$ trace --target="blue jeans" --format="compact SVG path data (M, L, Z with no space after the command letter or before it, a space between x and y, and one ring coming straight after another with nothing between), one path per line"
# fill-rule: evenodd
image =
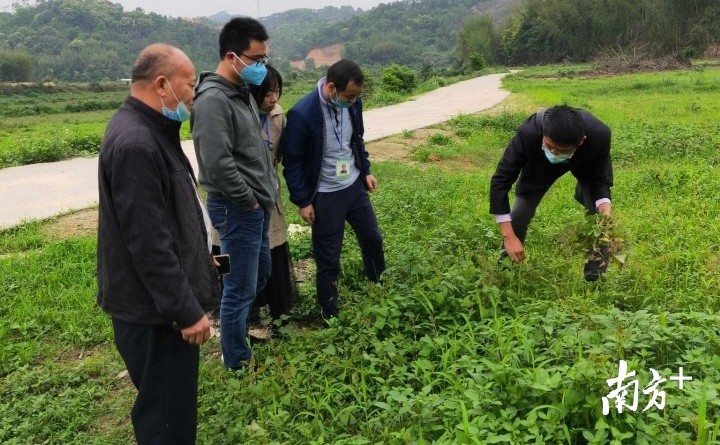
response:
M270 214L261 207L248 210L240 207L222 195L209 192L207 206L212 224L219 232L222 254L229 254L231 271L223 279L224 286L222 295L220 311L220 326L222 351L225 366L229 369L239 369L246 365L252 355L247 339L248 331L248 314L257 293L265 287L271 271L271 260L268 233Z

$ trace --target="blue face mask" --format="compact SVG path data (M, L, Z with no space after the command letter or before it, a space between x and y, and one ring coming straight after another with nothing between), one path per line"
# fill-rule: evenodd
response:
M338 98L337 93L336 91L334 99L331 95L331 103L335 106L341 108L349 108L352 104L352 102L349 102Z
M232 54L245 66L239 73L233 65L232 68L241 79L249 84L258 86L261 85L267 73L267 67L262 63L254 63L250 65L245 64L240 57L233 53Z
M189 119L191 113L186 104L178 99L171 85L168 83L173 94L178 103L175 111L171 110L165 106L165 105L163 100L161 96L162 110L162 114L167 118L175 121L182 122Z
M569 161L573 154L563 154L555 155L549 150L547 146L543 145L542 144L542 148L544 152L545 156L550 163L555 164L559 164L564 162Z

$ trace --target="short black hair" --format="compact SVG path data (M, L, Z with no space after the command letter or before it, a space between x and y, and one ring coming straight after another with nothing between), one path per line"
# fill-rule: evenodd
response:
M362 86L364 82L364 74L358 65L352 61L343 59L330 66L326 75L326 83L333 83L337 88L339 92L343 92L347 87L348 83L353 82L358 86Z
M238 55L248 49L252 40L255 40L263 42L268 41L269 37L265 28L260 22L255 19L248 17L237 17L232 19L224 25L220 33L219 40L219 51L220 59L224 58L228 52L233 52Z
M279 89L280 97L282 94L282 78L279 72L270 64L266 64L267 74L260 85L256 85L248 84L249 89L258 106L260 106L269 92L275 89Z
M583 117L579 110L566 105L560 105L548 109L543 120L543 134L551 139L558 144L577 146L581 143L586 131L586 125Z

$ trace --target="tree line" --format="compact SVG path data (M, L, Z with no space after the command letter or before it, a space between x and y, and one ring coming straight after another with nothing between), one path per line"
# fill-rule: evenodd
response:
M506 23L491 34L494 47L488 47L486 55L491 59L498 59L507 64L532 64L560 62L564 60L585 61L592 59L598 52L611 48L623 49L642 46L649 55L656 57L674 55L688 58L700 56L707 47L720 43L720 2L712 0L524 0L522 7L510 17ZM464 32L471 34L466 25Z
M0 66L15 64L14 59L31 60L31 75L27 71L8 73L2 70L0 80L18 81L49 79L67 81L93 81L114 80L129 78L133 61L144 47L153 42L166 42L182 48L195 63L197 69L214 69L218 61L217 48L218 31L214 27L204 24L192 23L186 20L170 18L138 9L126 12L121 5L105 0L38 0L35 6L20 6L12 13L0 13Z
M707 47L720 45L720 3L716 0L398 0L363 12L348 6L318 10L296 9L264 18L271 37L270 48L275 64L289 71L289 60L301 60L310 49L342 43L344 56L371 68L383 67L393 63L411 67L421 73L454 73L482 68L488 65L519 65L591 60L599 51L610 48L621 49L641 45L653 56L673 54L688 57L700 56ZM218 24L205 19L193 21L167 17L137 9L129 11L107 0L38 0L33 7L23 3L12 13L0 13L0 80L24 80L103 81L129 77L133 60L143 47L152 42L166 42L182 48L195 63L198 70L214 69L218 60L217 47Z

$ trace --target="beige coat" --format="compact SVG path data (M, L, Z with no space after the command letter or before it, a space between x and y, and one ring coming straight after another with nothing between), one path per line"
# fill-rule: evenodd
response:
M281 198L280 193L278 193L278 198L274 209L271 216L269 231L269 241L271 249L283 244L287 241L287 234L284 216L284 209ZM276 157L276 153L280 143L280 139L286 122L285 114L282 108L277 104L268 115L269 128L271 144L271 158L277 173L278 161Z

